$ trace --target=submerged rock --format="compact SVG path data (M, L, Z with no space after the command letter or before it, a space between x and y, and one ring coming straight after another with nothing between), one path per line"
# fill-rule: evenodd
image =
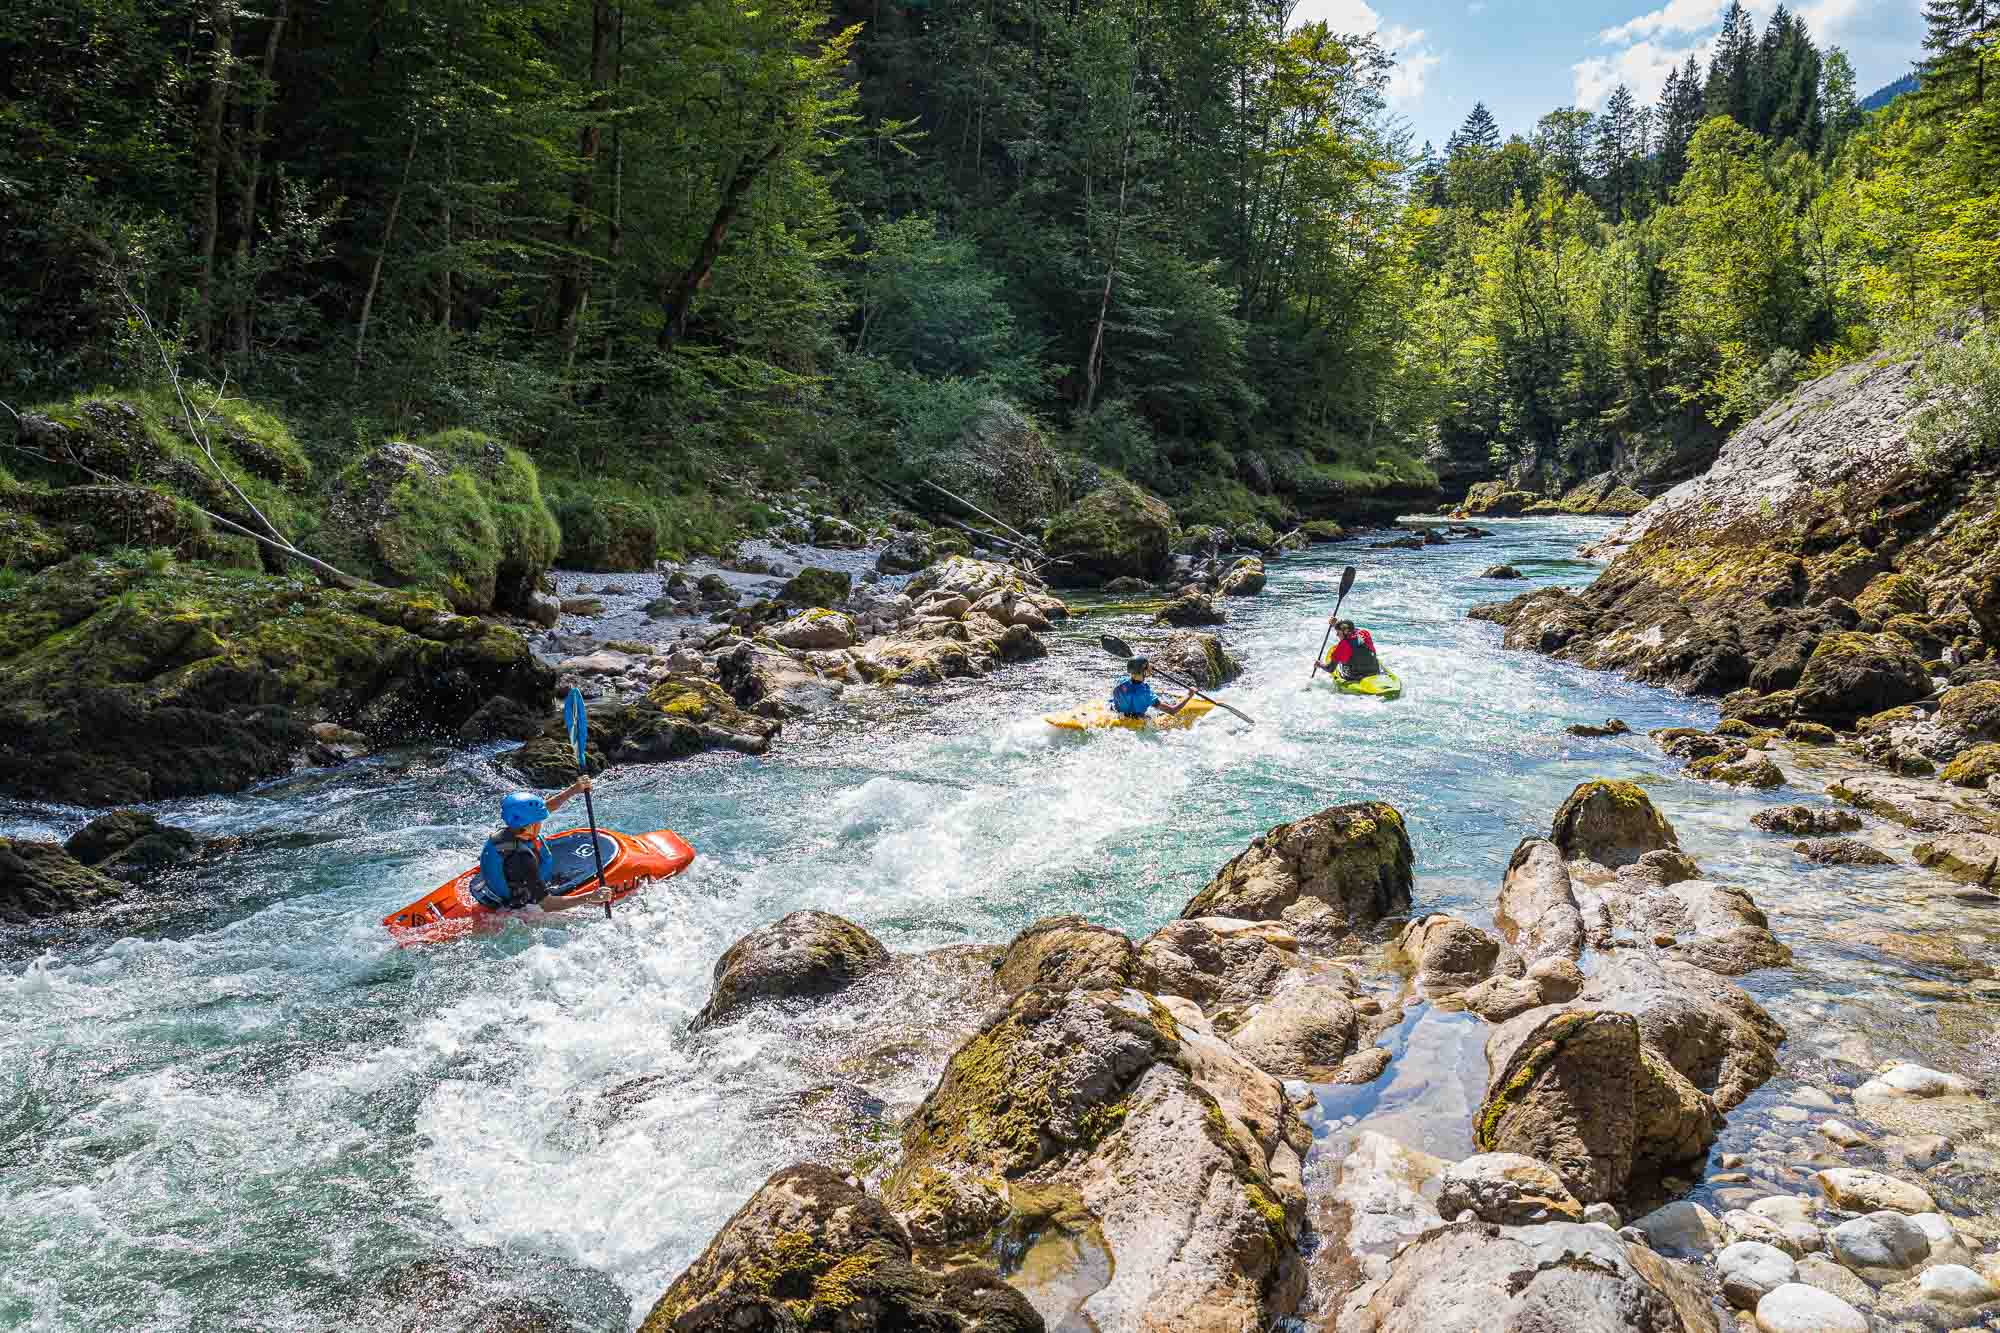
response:
M1757 811L1752 817L1752 825L1762 831L1800 836L1829 836L1859 830L1864 822L1852 811L1835 808L1811 807L1801 804Z
M641 1333L742 1333L746 1330L796 1330L800 1333L895 1333L922 1328L927 1333L1041 1333L1046 1324L1026 1298L986 1265L959 1266L947 1275L917 1266L908 1232L883 1205L827 1167L801 1164L777 1171L722 1228L701 1256L662 1294L640 1327Z
M58 915L103 907L119 899L126 890L119 882L100 871L79 862L57 844L0 838L0 922L19 925Z
M955 1255L1011 1236L1021 1249L1020 1272L1038 1274L1060 1298L1050 1318L1108 1328L1260 1329L1294 1308L1304 1288L1298 1244L1305 1203L1298 1167L1311 1137L1272 1076L1256 1069L1203 1027L1178 1020L1157 1000L1134 991L1034 990L1021 992L953 1056L935 1089L905 1125L902 1162L884 1185L882 1201L908 1226L920 1252ZM1079 1270L1078 1254L1097 1261Z
M121 808L96 817L65 841L64 850L79 863L128 882L139 882L171 868L194 865L220 848L187 830L162 823L149 813ZM224 839L221 845L233 845L235 839Z
M1220 625L1228 620L1227 614L1216 602L1214 598L1205 593L1189 592L1170 602L1155 615L1153 623L1179 627L1190 627Z
M1387 915L1409 909L1413 882L1413 854L1400 812L1382 802L1366 802L1329 808L1307 818L1271 828L1225 866L1183 909L1183 918L1215 916L1284 921L1301 935L1330 946L1364 935Z
M887 949L863 928L830 913L801 909L739 939L716 961L711 998L693 1021L696 1029L724 1021L751 1003L767 1000L812 998L839 991L890 960Z

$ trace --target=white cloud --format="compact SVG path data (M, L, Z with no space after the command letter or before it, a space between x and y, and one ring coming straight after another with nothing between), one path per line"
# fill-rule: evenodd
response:
M1669 47L1643 40L1607 57L1588 58L1572 66L1575 103L1581 109L1598 110L1620 83L1627 85L1640 106L1658 102L1668 75L1683 65L1690 53L1694 54L1698 68L1706 70L1713 41L1705 40L1692 47Z
M1422 98L1431 74L1444 58L1428 45L1426 32L1393 23L1385 24L1380 14L1365 0L1302 0L1291 16L1293 26L1324 21L1334 33L1373 33L1396 61L1386 92L1391 103L1406 106Z
M1670 33L1693 33L1702 31L1718 24L1725 8L1721 0L1669 0L1664 7L1602 31L1599 38L1609 45L1636 42Z
M1485 0L1472 0L1467 6L1467 13L1475 17L1484 13L1488 7Z

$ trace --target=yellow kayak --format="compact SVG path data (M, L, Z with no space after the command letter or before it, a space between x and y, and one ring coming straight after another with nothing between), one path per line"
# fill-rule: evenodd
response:
M1324 678L1335 687L1343 692L1389 699L1398 698L1402 691L1402 682L1394 674L1385 672L1351 681L1340 677L1336 671L1327 671Z
M1062 712L1045 715L1043 720L1056 728L1074 731L1114 728L1137 731L1148 730L1185 729L1192 726L1215 708L1215 704L1199 698L1191 700L1177 713L1171 715L1155 711L1138 718L1126 716L1115 712L1103 703L1093 703Z

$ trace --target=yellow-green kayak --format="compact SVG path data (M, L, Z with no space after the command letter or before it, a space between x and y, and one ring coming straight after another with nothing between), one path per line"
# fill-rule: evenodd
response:
M1102 729L1148 730L1185 729L1192 726L1216 707L1213 703L1202 699L1192 699L1177 713L1171 715L1155 711L1139 718L1122 715L1100 702L1044 716L1045 721L1056 728L1075 731Z
M1340 677L1336 671L1327 671L1324 678L1341 692L1391 699L1399 697L1402 691L1402 682L1394 674L1385 672L1351 681Z

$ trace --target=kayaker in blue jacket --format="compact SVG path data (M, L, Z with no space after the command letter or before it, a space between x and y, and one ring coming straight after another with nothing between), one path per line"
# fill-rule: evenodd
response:
M1170 706L1161 700L1146 678L1149 672L1149 660L1139 655L1128 660L1128 679L1120 682L1113 690L1109 703L1111 709L1123 716L1136 718L1145 716L1148 711L1156 708L1169 715L1177 714L1193 696L1193 691L1179 703Z
M572 798L591 789L589 777L579 777L577 781L546 800L533 792L519 790L504 797L500 803L504 828L489 838L480 855L481 878L475 882L474 895L489 907L514 909L537 906L547 913L606 902L611 897L607 888L572 896L553 895L556 866L554 854L540 834L543 823Z

